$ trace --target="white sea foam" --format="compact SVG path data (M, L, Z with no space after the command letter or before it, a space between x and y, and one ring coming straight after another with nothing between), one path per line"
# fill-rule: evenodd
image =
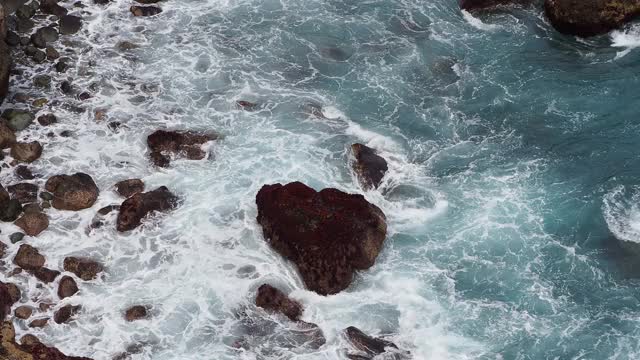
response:
M617 52L616 59L622 58L628 54L633 50L640 47L640 26L635 25L626 30L618 30L612 31L610 35L611 37L613 47L621 48L625 48L624 50Z
M470 25L479 30L492 32L497 30L501 28L501 26L500 25L484 23L481 19L478 18L473 16L472 14L465 10L461 10L464 18Z

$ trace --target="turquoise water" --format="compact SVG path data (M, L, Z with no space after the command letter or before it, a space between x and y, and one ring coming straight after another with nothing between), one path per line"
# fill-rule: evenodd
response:
M109 109L109 116L126 124L124 132L109 134L87 114L81 127L69 118L62 126L76 126L77 139L63 141L41 161L52 174L72 166L93 174L103 189L124 177L141 176L150 186L166 185L185 199L181 208L144 229L123 236L108 228L88 236L81 227L94 213L75 215L55 213L62 225L53 225L52 233L67 235L53 246L49 234L35 241L56 260L73 251L101 256L109 269L108 279L86 287L80 299L87 312L70 328L53 327L40 335L72 353L106 359L133 342L146 343L139 359L343 359L346 344L339 331L353 324L372 334L385 334L419 359L634 359L640 357L640 267L637 257L622 248L614 233L628 241L640 240L640 213L635 204L640 192L640 159L637 155L640 53L636 28L586 41L560 35L551 30L538 6L471 17L450 0L322 1L295 0L237 1L213 0L163 3L164 13L152 19L129 19L126 1L115 1L106 9L93 9L83 41L93 49L81 54L76 73L80 84L98 83L99 92L89 109ZM255 219L254 197L261 184L301 180L318 189L329 186L362 193L349 169L348 146L357 140L377 149L389 162L390 171L379 190L364 194L388 215L390 234L375 267L360 274L351 289L327 299L305 291L293 268L265 245ZM305 320L319 324L328 339L320 350L286 348L278 339L286 325L250 339L251 349L242 351L229 346L242 331L237 309L251 308L252 292L265 281L281 285L306 305ZM212 146L212 161L176 161L168 171L151 168L147 162L143 135L160 126L219 131L225 138ZM121 308L142 301L156 305L155 319L132 325L119 320ZM252 113L235 110L235 100L257 101L262 108ZM122 55L113 49L119 40L134 41L142 47ZM307 104L321 104L327 119L310 116ZM100 206L118 199L103 192ZM82 65L93 60L97 65L87 72Z

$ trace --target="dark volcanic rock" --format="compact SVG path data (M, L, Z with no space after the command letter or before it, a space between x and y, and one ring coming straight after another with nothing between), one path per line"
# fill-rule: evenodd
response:
M59 324L66 323L76 314L81 310L81 306L79 305L67 305L57 310L54 314L54 319L55 323Z
M99 189L93 180L89 175L82 173L77 173L73 175L57 175L50 178L45 185L46 190L54 194L54 198L52 202L53 207L57 209L77 211L91 207L97 199L99 193Z
M133 15L137 17L141 17L140 16L144 17L153 16L161 13L162 9L156 6L131 6L130 10Z
M58 289L58 296L62 299L69 297L77 293L79 290L75 281L72 277L68 276L64 276L60 281Z
M125 315L125 319L130 322L146 318L148 315L148 311L147 306L140 305L136 305L126 310Z
M37 141L33 141L26 143L22 142L18 142L14 144L11 148L11 156L18 161L28 163L30 163L38 159L42 154L42 145Z
M40 5L40 9L43 13L48 14L59 16L62 16L67 14L67 10L63 7L59 5L58 4L59 0L41 0Z
M19 200L14 199L10 199L12 200L0 202L0 221L10 222L15 221L22 212L22 205Z
M84 357L79 357L67 356L54 347L48 347L40 342L35 336L24 335L21 340L22 344L17 344L15 340L15 330L11 321L5 321L0 330L0 349L3 359L12 360L92 360Z
M39 116L37 119L38 123L43 126L48 126L52 124L57 123L57 118L55 115L51 114L46 114Z
M82 19L79 17L71 15L66 15L61 17L59 21L59 25L60 33L63 35L75 34L81 29L82 25Z
M353 168L356 173L361 184L364 189L378 188L388 168L386 160L380 156L376 154L375 150L362 144L356 143L351 146L355 161L353 164Z
M49 220L46 214L36 211L28 211L30 212L25 212L23 216L18 219L15 223L15 225L21 228L27 235L32 236L37 236L49 226Z
M29 272L39 280L45 283L50 283L54 281L60 274L60 272L56 270L52 270L44 267L41 267L34 270L30 270Z
M545 0L545 12L547 17L553 26L560 32L567 34L585 37L603 34L620 27L627 22L640 15L640 0Z
M28 183L21 183L13 185L7 187L8 192L11 194L12 198L17 200L23 204L32 203L37 201L38 190L38 186L34 184Z
M268 284L265 284L259 287L255 302L257 306L269 311L282 313L283 314L293 321L298 321L303 311L302 305L298 302L291 299L281 291Z
M22 165L20 165L15 168L15 174L20 178L24 180L31 180L35 178L35 177L30 168L26 166Z
M178 198L165 187L164 186L149 192L136 194L124 201L121 206L117 219L117 230L121 232L131 230L137 227L141 224L142 219L150 213L158 211L166 211L174 208L177 204Z
M143 181L139 179L128 179L130 180L125 180L118 182L115 186L117 193L126 198L131 197L131 196L144 191L145 186Z
M85 258L72 257L68 257L64 259L64 264L63 266L65 271L71 272L83 280L88 281L96 279L98 274L103 271L103 266L99 263L93 260Z
M207 155L200 147L206 143L217 139L217 135L211 134L206 134L188 131L172 131L158 130L148 136L147 143L150 150L150 156L155 165L162 167L166 167L170 161L167 155L172 154L184 156L192 160L197 160L202 159Z
M319 192L299 182L286 184L264 185L256 197L258 212L257 221L262 226L265 240L284 257L295 263L305 283L309 289L323 295L336 293L348 287L352 280L354 271L367 269L373 265L383 245L386 235L386 217L380 209L366 201L362 195L347 194L336 189L325 189Z
M35 270L44 266L45 262L45 258L33 247L26 244L20 246L19 250L14 259L13 262L15 264L26 270Z
M350 355L349 358L354 359L358 359L357 356L361 356L365 359L370 359L378 355L382 354L391 350L396 356L392 359L409 359L408 353L399 351L397 346L393 343L384 339L376 338L367 335L356 327L351 326L345 329L345 334L350 343L360 352L364 354L363 355Z
M0 105L6 97L8 93L8 89L11 66L11 61L9 48L5 40L6 33L5 14L4 7L0 3Z

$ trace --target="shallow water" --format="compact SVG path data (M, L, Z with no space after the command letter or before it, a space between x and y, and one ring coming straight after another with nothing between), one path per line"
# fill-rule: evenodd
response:
M143 344L132 359L344 359L342 329L352 325L376 335L385 335L419 359L632 359L640 357L640 297L637 258L623 250L613 236L640 242L640 215L637 206L640 160L637 155L640 53L640 37L635 26L586 42L552 32L539 9L531 7L477 17L461 13L453 0L319 1L296 0L238 1L207 0L162 3L164 13L151 19L130 18L128 1L116 0L105 8L90 6L83 15L87 22L74 47L78 62L68 75L79 88L94 88L97 96L84 103L89 111L79 114L51 105L61 122L52 128L55 133L71 129L74 136L48 138L34 127L22 134L45 142L44 157L35 164L43 180L53 173L83 171L92 175L103 192L94 208L77 213L49 210L52 226L38 237L26 240L47 255L47 266L58 268L69 254L98 257L108 268L104 279L80 284L81 293L62 303L82 303L83 311L74 323L27 331L71 354L107 360L133 344ZM363 194L387 214L390 234L374 268L361 273L347 291L325 298L305 290L294 269L267 246L256 223L255 195L263 184L298 180L319 189L328 186ZM165 184L183 199L177 211L156 218L129 234L117 234L113 225L86 232L97 208L122 201L110 190L116 181L136 176L145 180L148 190ZM306 305L304 320L319 324L328 342L318 350L287 345L287 325L252 307L255 288L266 282L281 286ZM170 169L153 168L146 157L146 135L159 127L218 131L224 137L210 146L210 159L200 161L174 160ZM349 169L349 146L356 141L376 148L389 162L390 171L378 191L362 192ZM34 300L56 298L54 286L40 287L34 278L16 277ZM152 319L127 324L121 314L129 305L153 304ZM262 324L250 339L250 351L234 348L234 343L246 330L246 315ZM235 108L237 99L261 103L259 111L245 112ZM308 103L323 105L326 120L309 114ZM141 46L124 52L116 45L125 40ZM94 110L106 110L108 120L95 121ZM106 127L109 120L124 124L117 133ZM17 181L7 172L2 172L3 184ZM2 234L17 228L3 223ZM12 86L29 89L17 79Z

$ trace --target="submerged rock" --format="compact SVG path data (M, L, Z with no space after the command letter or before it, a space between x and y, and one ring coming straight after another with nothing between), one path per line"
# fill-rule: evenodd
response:
M81 309L81 305L66 305L61 308L54 313L54 323L61 324L66 323L71 320L74 315L78 313Z
M16 296L12 293L11 285L16 286L12 284L7 284L0 282L0 321L4 321L5 317L9 315L12 305L19 300L19 295L16 300Z
M31 246L23 243L20 247L13 261L13 263L22 268L26 270L35 270L44 266L45 262L44 256L39 253L38 250Z
M125 317L126 321L130 322L138 320L147 318L148 316L148 307L143 305L136 305L126 310L125 315Z
M627 22L640 15L640 0L545 0L545 12L547 17L551 23L559 32L567 34L585 37L593 36L606 33L612 30L620 27Z
M145 186L143 181L139 179L128 179L130 180L125 180L118 182L115 186L117 193L126 198L131 197L131 196L144 191Z
M134 16L139 17L143 17L154 16L161 13L162 9L156 6L131 6L130 11Z
M257 221L262 226L265 240L284 257L295 263L307 287L311 290L323 295L338 293L348 287L352 280L354 271L367 269L373 265L381 249L386 236L386 217L380 209L366 201L362 195L348 194L336 189L327 188L319 192L299 182L284 184L264 185L256 197L258 212Z
M169 163L169 159L167 155L173 154L174 155L184 156L191 160L198 160L203 159L207 153L200 148L206 143L217 139L217 135L213 134L207 134L189 131L172 131L158 130L147 137L147 143L150 150L150 156L155 165L162 167L166 167Z
M362 144L356 143L351 146L352 152L354 156L355 160L353 164L353 168L362 186L365 190L373 188L377 188L380 184L388 168L386 160L377 154L375 150Z
M37 119L38 123L43 126L48 126L52 124L57 123L57 117L53 114L46 114L39 116Z
M78 292L79 290L75 281L72 277L68 276L64 276L60 281L57 294L62 299L72 296Z
M66 15L68 11L63 7L59 5L58 4L59 0L41 0L40 5L40 9L43 13L48 14L59 16L61 16Z
M356 327L351 326L344 330L346 336L349 341L359 353L357 354L351 353L347 356L351 359L372 359L377 356L384 353L393 353L393 359L409 359L410 357L409 353L400 351L396 345L392 342L379 338L372 337L366 334Z
M82 20L80 17L72 15L65 15L60 18L59 23L59 30L62 35L68 35L77 33L81 29L82 25Z
M41 144L37 141L33 141L26 143L22 142L18 142L12 145L10 154L13 158L21 162L30 163L38 159L42 154L43 149Z
M268 284L263 284L258 290L255 302L257 306L269 311L282 313L283 314L293 321L298 321L303 311L302 305L298 302L291 299L281 291Z
M96 279L98 274L103 271L103 266L96 261L90 259L84 258L72 257L68 257L64 259L64 270L73 273L77 276L83 280L88 281Z
M19 183L7 187L7 189L13 199L18 200L22 204L33 203L37 201L38 190L39 190L37 185L29 183Z
M178 199L175 195L170 192L166 187L163 186L152 191L144 193L138 193L129 198L122 203L117 219L117 230L121 232L134 229L140 225L142 220L149 214L158 211L165 211L170 210L176 207Z
M73 175L57 175L50 178L45 185L46 190L53 193L54 197L52 203L53 207L57 209L77 211L91 207L96 201L98 197L99 191L98 187L90 176L84 173L77 173Z

